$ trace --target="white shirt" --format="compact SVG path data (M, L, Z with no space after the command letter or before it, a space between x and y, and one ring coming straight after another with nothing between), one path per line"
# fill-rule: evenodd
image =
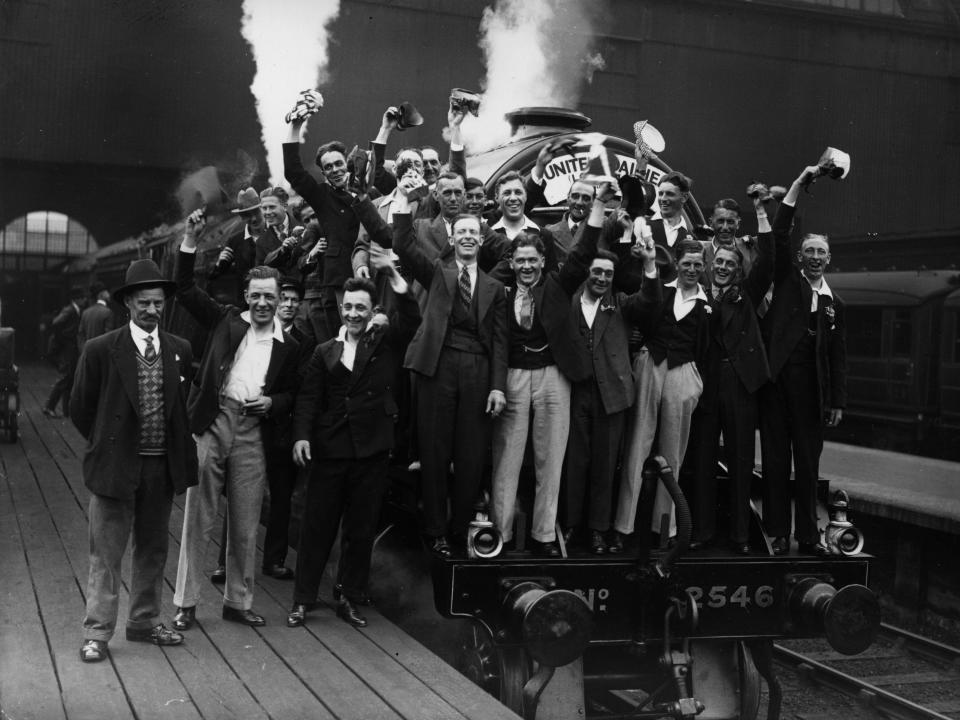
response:
M679 222L672 226L666 218L663 219L663 226L668 246L673 247L677 240L679 229L682 227L688 231L685 218L681 214Z
M456 260L457 271L458 275L457 274L458 285L460 275L464 267L466 267L471 286L471 298L474 295L477 281L477 264L475 263L465 266L461 261Z
M583 315L588 326L591 330L602 298L596 298L595 300L591 300L587 293L585 292L581 294L580 302Z
M132 338L140 354L145 357L146 347L146 339L149 335L152 339L153 347L159 356L160 350L159 332L156 328L152 333L148 333L137 325L132 320L128 324Z
M510 229L504 222L504 218L503 217L491 227L492 230L503 229L508 239L513 240L521 231L530 230L539 231L540 227L525 215L523 217L523 225L518 229Z
M348 371L352 371L354 365L357 347L357 342L349 338L346 326L341 326L337 338L343 345L343 349L340 360L341 364L345 366Z
M832 292L823 276L816 284L804 275L804 277L810 285L812 290L811 305L811 312L816 312L819 306L818 299L820 295L829 296L832 300L833 298Z
M698 283L696 294L685 299L681 290L678 285L678 279L665 284L665 287L673 287L677 289L674 299L673 308L674 317L678 322L688 315L694 308L697 300L709 301L702 287Z
M98 299L96 302L96 303L105 307L108 307L108 305L104 300Z
M279 320L274 316L273 328L271 332L257 333L251 324L235 353L235 358L224 384L223 395L240 402L261 397L271 356L274 340L283 342L282 326ZM250 322L249 311L244 311L240 316L245 322Z

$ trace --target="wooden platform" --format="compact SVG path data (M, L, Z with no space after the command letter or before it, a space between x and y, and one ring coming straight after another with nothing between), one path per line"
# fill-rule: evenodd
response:
M317 718L479 720L517 717L371 608L368 627L357 631L337 618L329 606L310 614L305 628L288 629L284 622L292 595L292 584L258 576L254 608L267 618L267 626L255 630L220 620L222 594L214 584L205 585L198 611L198 626L188 632L184 646L166 649L124 640L123 625L127 610L126 585L121 591L119 631L110 644L110 661L91 665L79 661L87 572L87 493L79 473L84 443L68 419L48 419L39 411L54 375L44 367L21 367L21 437L18 444L0 444L0 719L9 720L199 718L274 718L278 720ZM181 526L183 496L179 496L171 519L163 620L169 626ZM211 542L208 566L215 567L216 545Z

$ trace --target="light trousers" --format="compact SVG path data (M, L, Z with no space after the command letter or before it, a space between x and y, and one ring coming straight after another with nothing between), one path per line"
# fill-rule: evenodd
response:
M205 580L204 561L216 520L219 498L226 487L228 520L227 526L226 578L223 605L237 609L251 609L253 600L256 538L265 484L265 460L258 417L241 414L239 402L222 398L219 413L213 423L196 441L200 471L199 484L187 490L174 602L179 607L197 606L201 585Z
M494 424L493 439L492 518L506 542L513 538L513 527L519 478L528 436L532 430L536 485L531 532L533 540L550 543L556 539L555 527L563 461L570 425L570 383L554 364L543 368L529 369L509 368L507 377L506 408Z
M652 453L663 456L677 478L685 454L690 432L691 418L703 388L702 381L694 363L690 362L668 369L667 359L657 364L646 348L642 348L634 362L634 372L637 388L637 400L632 410L632 422L624 465L615 523L615 529L624 534L633 533L637 504L642 484L642 471L644 463ZM662 515L668 514L670 518L670 535L676 532L675 507L663 483L658 480L651 529L659 533ZM658 445L654 450L655 437Z

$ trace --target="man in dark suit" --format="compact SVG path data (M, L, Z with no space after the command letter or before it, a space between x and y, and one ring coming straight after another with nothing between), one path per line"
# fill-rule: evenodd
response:
M846 403L846 359L844 302L829 289L824 273L830 261L829 241L822 235L806 235L796 256L800 268L791 263L790 232L799 190L821 174L817 165L806 168L788 190L772 224L776 248L773 298L761 325L768 355L772 381L760 390L760 430L764 481L763 514L767 532L774 537L773 550L777 555L788 552L791 525L789 485L792 450L795 492L795 535L801 553L823 554L827 550L818 540L816 493L824 427L837 427Z
M78 348L81 352L86 342L113 329L114 323L114 315L108 304L110 297L109 291L102 282L97 281L91 285L90 294L94 301L90 306L84 309L81 315L77 337Z
M573 247L577 231L581 224L585 221L590 210L593 197L593 189L589 184L582 181L575 181L571 186L567 196L567 210L558 222L547 225L543 228L554 236L558 263L563 263Z
M213 297L228 303L243 303L244 280L247 272L256 265L256 242L265 229L259 196L254 188L248 187L239 192L237 198L237 207L230 212L240 218L241 224L227 240L208 276L207 292Z
M567 317L582 372L572 377L571 424L565 464L566 542L576 541L578 531L589 530L589 550L595 554L623 552L623 539L611 527L613 485L625 424L627 409L634 403L635 383L631 370L628 343L631 328L660 303L661 291L655 263L655 249L652 242L632 244L632 257L644 267L644 281L636 292L630 295L614 290L619 258L609 250L596 249L604 212L604 200L609 199L609 191L601 184L577 250L566 260L568 264L575 262L583 244L584 258L591 258L583 285L572 297Z
M396 300L397 315L386 325L371 325L376 299L375 288L370 280L354 278L345 281L342 308L343 325L337 336L318 347L307 367L294 412L294 458L301 467L313 461L308 483L297 558L297 578L288 626L301 626L308 611L316 607L320 581L341 522L341 553L335 589L340 617L359 628L368 624L356 606L365 602L373 543L383 495L386 489L389 455L394 443L394 420L398 409L393 392L396 358L419 323L419 309L388 255L375 246L372 261L380 273L390 278Z
M275 314L280 292L278 271L261 265L248 271L246 291L247 309L217 303L194 283L194 266L197 233L204 223L198 212L189 216L176 265L177 300L210 333L188 401L189 429L196 437L201 470L199 486L187 493L174 603L179 607L173 623L177 631L192 628L204 574L202 566L221 495L226 487L228 527L223 619L253 626L264 625L264 619L252 611L257 530L264 487L265 465L264 448L270 447L277 426L289 415L298 379L299 346L295 339L284 333Z
M51 323L50 338L47 349L49 359L56 365L58 377L51 389L50 393L42 411L45 416L53 418L59 417L56 411L57 404L62 400L63 416L70 416L70 398L77 364L79 357L78 336L81 313L87 304L87 293L81 288L74 288L71 293L71 302L62 309Z
M481 222L473 215L460 215L452 224L454 255L452 263L431 258L418 247L406 195L425 182L420 177L408 177L400 182L400 193L394 215L394 242L402 264L429 292L422 322L407 350L404 366L417 373L418 404L417 408L425 534L429 537L432 552L449 557L450 547L447 537L447 473L452 458L455 471L452 502L453 516L448 528L459 541L464 538L480 488L490 430L490 417L497 417L504 409L507 366L507 336L504 286L486 275L476 264L482 240Z
M188 341L157 329L166 298L173 292L173 282L165 280L152 260L137 260L128 267L125 284L115 292L114 298L129 310L130 324L90 340L84 348L72 394L71 411L72 422L88 441L83 460L84 483L91 492L89 511L90 564L81 661L102 662L115 629L118 611L121 562L132 528L133 542L127 639L165 646L182 644L183 636L158 622L167 550L172 497L197 483L198 460L187 422L186 393L192 358Z
M265 227L255 244L255 265L266 265L277 268L284 275L291 275L297 272L297 262L302 251L298 239L293 233L295 221L287 206L290 195L281 187L269 187L260 192L261 211L264 219Z
M730 516L729 539L735 553L749 554L750 489L755 455L755 438L757 423L757 392L769 379L769 369L756 312L773 278L774 253L772 234L761 204L758 211L760 233L755 243L756 255L750 271L744 272L745 259L733 242L735 227L714 251L710 273L705 273L705 287L712 312L708 321L710 338L701 369L704 389L694 414L694 485L689 497L693 518L693 547L713 541L716 530L717 506L716 466L721 432L728 471ZM719 218L716 207L713 220Z
M709 285L713 280L712 267L717 251L722 248L735 248L743 258L741 273L744 278L750 274L754 262L759 252L758 243L760 238L747 235L737 236L741 220L741 207L733 198L723 198L715 204L708 222L714 233L713 239L701 240L704 249L705 269L705 282ZM765 210L758 194L753 200L759 221L761 214L768 227Z

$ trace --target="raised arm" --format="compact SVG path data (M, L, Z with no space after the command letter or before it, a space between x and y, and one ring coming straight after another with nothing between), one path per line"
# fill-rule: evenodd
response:
M175 264L176 299L203 327L211 328L219 321L225 311L225 307L217 303L202 289L197 286L194 275L194 270L197 246L197 236L202 232L205 222L201 211L196 211L187 218L184 234Z
M430 288L434 272L434 262L424 254L418 245L407 193L415 187L425 183L421 177L410 174L402 180L399 185L394 207L392 244L401 260L401 265L425 288Z
M757 255L749 273L744 280L744 290L753 303L754 307L758 307L774 279L774 273L776 249L774 245L773 235L762 200L758 196L753 199L758 222Z
M374 186L384 195L390 194L397 185L397 178L384 167L387 143L392 130L397 127L400 112L396 106L389 106L385 111L382 117L381 125L375 140L371 142L370 147L372 151L375 167L374 174Z

